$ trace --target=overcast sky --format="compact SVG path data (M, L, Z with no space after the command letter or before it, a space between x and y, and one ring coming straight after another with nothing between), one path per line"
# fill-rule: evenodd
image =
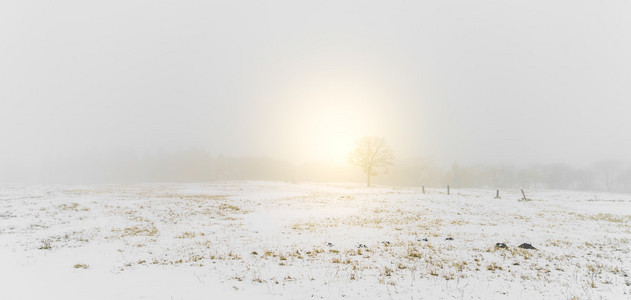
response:
M60 155L79 155L125 150L139 153L197 148L221 155L268 156L299 163L315 160L340 160L355 140L365 135L384 136L393 146L397 157L430 157L442 163L499 163L564 162L582 164L605 158L625 159L631 151L631 2L627 1L178 1L14 1L0 1L0 163L46 161Z

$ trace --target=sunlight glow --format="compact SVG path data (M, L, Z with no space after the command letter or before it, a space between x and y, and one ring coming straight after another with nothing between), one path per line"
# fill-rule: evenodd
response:
M287 149L293 149L284 157L290 157L297 163L314 161L340 163L348 163L348 155L352 150L357 140L364 136L384 136L391 128L389 123L391 115L387 111L388 100L396 97L390 93L373 77L351 71L335 70L312 71L302 77L288 81L274 99L283 99L283 101L275 101L279 113L277 121L282 127L283 143Z
M338 163L345 162L348 154L351 151L355 141L361 134L359 127L362 123L359 117L351 112L332 109L327 111L317 113L311 121L310 136L312 137L314 146L316 146L320 153L320 158Z

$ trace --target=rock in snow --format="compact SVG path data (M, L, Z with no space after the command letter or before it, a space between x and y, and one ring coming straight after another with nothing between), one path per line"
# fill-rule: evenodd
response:
M520 248L527 249L538 250L535 247L528 243L523 243L517 247L519 247Z

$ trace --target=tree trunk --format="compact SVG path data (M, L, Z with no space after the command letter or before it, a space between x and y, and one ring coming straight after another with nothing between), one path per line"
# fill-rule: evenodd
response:
M367 187L370 187L371 185L371 183L370 179L371 179L370 173L367 173Z

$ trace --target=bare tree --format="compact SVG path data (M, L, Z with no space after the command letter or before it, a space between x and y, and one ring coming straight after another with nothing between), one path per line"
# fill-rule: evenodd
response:
M608 192L612 192L615 186L617 178L621 169L622 163L616 160L608 159L609 160L604 160L597 162L594 166L594 168L604 186Z
M367 186L371 186L371 176L376 176L379 170L385 170L387 173L387 166L391 165L394 158L392 150L386 142L384 138L378 137L364 137L356 143L356 148L350 153L349 160L352 164L361 167L367 176Z

